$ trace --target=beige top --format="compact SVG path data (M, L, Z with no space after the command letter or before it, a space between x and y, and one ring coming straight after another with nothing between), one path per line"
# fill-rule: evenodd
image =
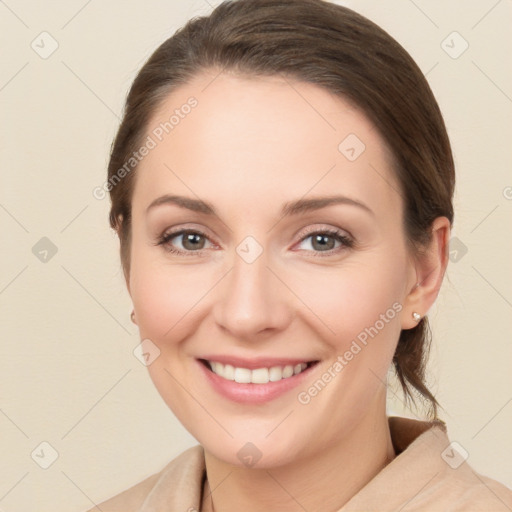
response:
M389 423L393 443L397 456L344 505L338 512L377 512L392 511L409 512L413 511L444 512L465 511L512 512L512 492L508 487L477 473L465 462L464 449L448 439L445 425L442 421L425 422L390 416ZM157 473L87 512L119 512L199 512L205 475L204 450L199 444L185 451Z

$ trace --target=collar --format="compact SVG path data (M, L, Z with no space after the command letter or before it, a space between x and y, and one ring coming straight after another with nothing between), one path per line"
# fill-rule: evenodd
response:
M396 457L343 506L339 512L354 512L364 510L383 510L382 489L386 490L386 510L394 510L404 503L404 475L408 476L407 486L414 495L414 490L419 491L446 470L447 465L440 456L449 444L445 423L439 420L429 421L421 421L393 416L388 418L389 426ZM147 496L139 512L157 512L163 510L200 511L203 485L206 476L203 446L197 445L184 452L168 464L160 473L158 480ZM411 482L411 475L415 476L415 481Z

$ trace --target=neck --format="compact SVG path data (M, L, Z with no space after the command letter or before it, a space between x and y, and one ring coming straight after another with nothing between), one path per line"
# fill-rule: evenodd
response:
M202 512L233 512L243 510L247 512L265 511L295 512L305 510L309 512L333 512L339 510L344 505L395 457L385 410L379 410L378 414L374 413L366 415L358 425L346 437L311 457L287 465L265 469L235 467L222 461L205 451L205 458L207 477L202 508Z

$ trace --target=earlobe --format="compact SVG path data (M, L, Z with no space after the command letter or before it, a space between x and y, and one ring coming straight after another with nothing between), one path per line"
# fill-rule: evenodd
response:
M410 291L405 300L402 324L402 329L409 329L414 328L435 302L442 284L449 259L449 253L450 221L445 217L439 217L434 220L431 229L431 242L421 253L415 256L416 284Z

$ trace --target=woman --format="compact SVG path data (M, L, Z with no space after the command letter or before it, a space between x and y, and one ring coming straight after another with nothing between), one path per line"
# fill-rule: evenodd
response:
M156 474L97 507L104 511L217 511L492 510L512 510L512 492L504 486L471 470L463 450L448 439L444 423L437 418L437 402L423 380L428 341L427 313L437 297L447 265L448 244L453 218L454 164L441 112L424 77L405 50L379 27L349 9L317 0L241 0L220 5L207 17L193 20L158 48L138 74L127 99L125 114L112 148L108 184L112 202L110 221L120 238L122 263L149 374L163 399L200 445L188 450ZM414 401L415 394L430 404L430 421L386 417L386 375L392 365L407 396Z

